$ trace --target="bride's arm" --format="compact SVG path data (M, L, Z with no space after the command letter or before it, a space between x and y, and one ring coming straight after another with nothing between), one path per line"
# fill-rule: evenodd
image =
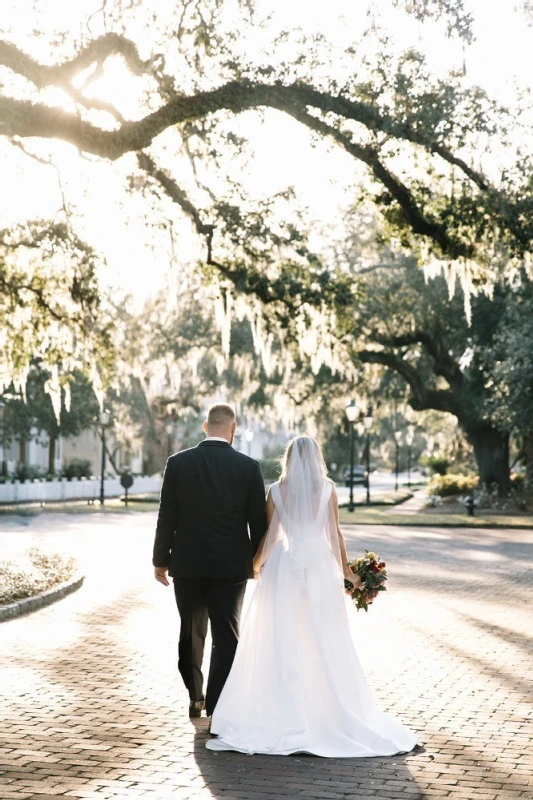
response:
M275 506L272 497L271 490L269 489L266 502L266 530L259 543L253 562L254 578L258 575L263 564L266 559L263 558L264 547L268 531L274 514Z
M332 501L335 521L343 570L344 578L352 583L355 588L359 588L361 584L361 578L353 573L348 565L348 561L344 539L341 531L339 521L338 500L335 487L333 487L332 494Z

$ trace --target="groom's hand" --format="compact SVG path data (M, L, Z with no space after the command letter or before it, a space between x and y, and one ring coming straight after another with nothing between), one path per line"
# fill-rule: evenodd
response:
M164 567L154 567L154 575L156 580L161 583L165 586L169 586L168 573L168 568Z

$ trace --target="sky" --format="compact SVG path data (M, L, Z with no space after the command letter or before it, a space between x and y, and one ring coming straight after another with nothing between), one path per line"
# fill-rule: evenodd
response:
M389 0L328 0L327 4L302 0L258 0L259 14L272 13L270 31L303 27L306 32L324 32L341 50L353 43L369 25L368 8L373 5L376 22L384 25L391 32L398 48L413 45L424 52L437 73L466 61L468 80L481 85L503 103L512 96L512 87L516 77L522 87L533 87L533 72L530 60L533 32L518 15L511 12L512 0L466 0L475 16L476 42L464 51L461 44L444 38L441 25L429 23L422 25L393 9ZM155 233L142 222L145 203L141 196L128 197L123 189L124 175L135 167L133 156L126 156L117 167L82 157L70 145L28 142L27 147L42 156L51 156L59 171L65 196L81 210L76 223L82 235L105 254L108 266L102 277L104 284L126 287L139 301L166 284L171 256L168 233ZM347 155L330 145L311 146L309 134L293 121L273 111L262 120L249 113L242 122L242 130L253 139L256 156L241 179L264 197L289 185L297 185L302 199L319 225L332 226L360 169ZM3 191L0 195L0 225L34 217L55 215L62 202L56 168L39 164L0 140ZM48 61L49 39L56 27L77 31L81 21L102 5L100 0L3 0L3 28L20 46ZM187 221L175 223L178 261L184 263L199 254L198 243ZM134 81L122 82L119 67L114 79L111 70L107 87L110 97L119 95L120 102L136 115L136 86ZM262 33L253 41L247 40L245 47L254 52L261 48ZM31 35L36 25L45 29L42 36ZM98 34L98 17L91 23ZM43 16L31 12L35 5Z

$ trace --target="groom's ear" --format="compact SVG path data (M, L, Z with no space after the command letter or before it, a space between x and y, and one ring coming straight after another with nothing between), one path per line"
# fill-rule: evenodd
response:
M206 419L203 423L203 429L206 434L208 433L208 424Z

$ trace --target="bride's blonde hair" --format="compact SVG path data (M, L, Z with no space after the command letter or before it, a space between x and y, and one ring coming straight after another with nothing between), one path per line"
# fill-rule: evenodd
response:
M319 484L328 477L327 469L321 448L317 442L311 437L305 435L301 435L293 438L287 445L281 459L281 468L280 483L287 479L291 457L294 448L297 448L302 463L312 465L312 470L310 474L310 478L313 484Z

